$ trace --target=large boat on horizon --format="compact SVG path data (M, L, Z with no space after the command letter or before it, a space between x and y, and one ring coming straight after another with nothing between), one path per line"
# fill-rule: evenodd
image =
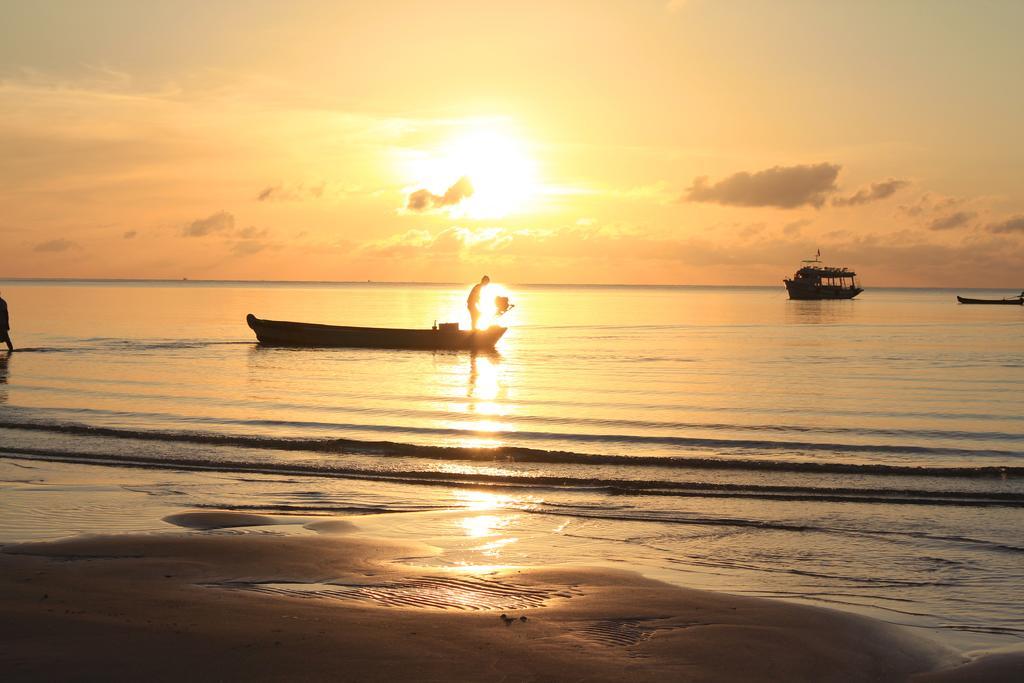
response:
M864 291L856 283L856 273L844 267L840 268L822 265L819 250L815 258L802 260L803 266L797 270L793 277L784 279L790 299L801 300L851 299Z

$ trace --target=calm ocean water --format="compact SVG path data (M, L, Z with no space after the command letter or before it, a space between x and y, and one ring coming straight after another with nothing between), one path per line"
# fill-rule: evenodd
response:
M509 331L493 354L259 348L245 324L245 316L371 326L420 327L461 317L467 286L354 284L0 282L0 291L11 307L13 342L24 350L0 361L0 455L12 462L52 460L218 473L155 495L173 495L177 504L294 511L434 511L489 494L515 516L516 535L544 541L502 549L501 561L594 560L617 562L678 583L827 603L993 642L1024 639L1024 310L1019 307L960 306L951 291L871 289L855 301L799 302L787 300L784 288L510 286ZM46 511L23 509L0 521L0 540L10 540ZM424 517L410 533L431 534L432 517Z

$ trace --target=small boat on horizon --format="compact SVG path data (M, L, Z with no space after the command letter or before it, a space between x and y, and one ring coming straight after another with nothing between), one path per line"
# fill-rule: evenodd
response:
M856 283L856 273L847 269L821 265L819 249L814 259L806 259L801 262L805 265L798 269L793 277L784 279L790 299L803 300L852 299L863 291Z
M247 324L255 333L260 344L267 346L310 347L334 347L433 350L492 350L508 328L495 325L483 330L460 330L457 323L443 323L428 329L407 329L356 327L259 319L251 313L246 316Z
M962 297L957 295L958 302L962 304L977 304L1000 305L1024 305L1024 291L1019 296L1000 299L977 299Z

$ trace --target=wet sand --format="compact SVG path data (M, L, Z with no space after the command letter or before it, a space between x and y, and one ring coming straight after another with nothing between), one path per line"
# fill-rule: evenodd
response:
M316 522L302 533L277 533L272 517L223 512L175 514L169 521L194 531L79 537L57 541L8 545L0 552L1 666L5 680L79 679L228 680L313 680L632 681L655 680L722 681L1013 680L1024 662L1019 655L994 656L958 670L964 658L895 626L836 611L670 586L627 572L552 568L445 570L416 566L415 558L430 558L436 550L427 545L376 540L347 533L358 526L343 520Z

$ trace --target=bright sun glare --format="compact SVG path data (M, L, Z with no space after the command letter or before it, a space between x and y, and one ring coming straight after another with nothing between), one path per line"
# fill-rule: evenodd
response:
M527 210L537 191L537 171L535 163L528 153L528 145L506 126L491 122L477 125L457 135L431 152L415 160L412 168L415 179L433 192L441 195L462 177L468 177L473 188L473 194L448 209L453 216L480 219L495 219Z

